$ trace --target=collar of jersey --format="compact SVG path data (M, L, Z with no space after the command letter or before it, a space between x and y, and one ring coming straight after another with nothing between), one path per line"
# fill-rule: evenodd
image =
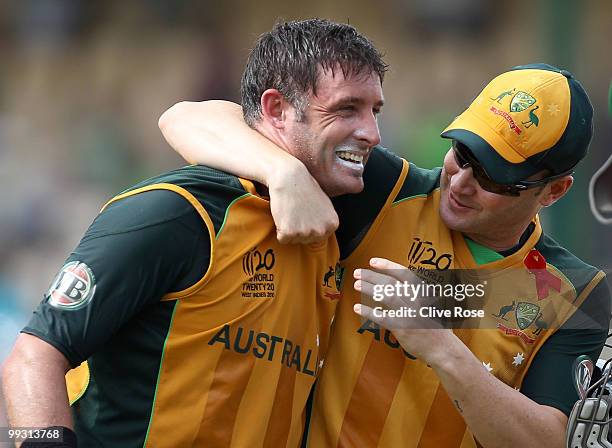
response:
M482 259L478 256L475 258L463 234L453 230L453 244L455 248L455 253L458 263L455 264L455 268L468 269L485 269L499 272L503 270L514 266L518 263L522 263L528 252L533 248L540 238L542 233L539 217L537 214L533 221L536 226L530 236L520 249L507 257L503 257L498 254L500 258L495 257L496 259L491 261ZM479 263L479 261L489 261L485 263Z
M269 202L269 197L259 192L266 188L262 184L258 184L250 180L242 178L238 178L241 184L245 190L253 196L264 201Z

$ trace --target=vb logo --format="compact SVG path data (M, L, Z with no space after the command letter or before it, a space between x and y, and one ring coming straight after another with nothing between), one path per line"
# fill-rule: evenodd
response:
M73 310L84 307L93 297L95 290L95 279L93 274L89 267L84 263L78 261L74 261L68 263L63 267L54 280L47 294L48 299L48 303L52 306L60 309Z
M274 267L275 261L275 256L273 250L269 249L264 253L260 252L256 247L248 252L243 256L242 263L243 270L246 275L253 276L257 272L263 269L270 271Z

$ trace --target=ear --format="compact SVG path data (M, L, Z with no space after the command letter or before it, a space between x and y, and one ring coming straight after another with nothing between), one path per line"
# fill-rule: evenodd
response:
M279 129L284 128L285 125L287 102L281 93L275 89L268 89L262 93L260 101L263 119L274 127Z
M544 191L544 193L540 199L540 204L545 207L552 205L567 193L573 184L573 176L569 175L556 180L555 180L548 184Z

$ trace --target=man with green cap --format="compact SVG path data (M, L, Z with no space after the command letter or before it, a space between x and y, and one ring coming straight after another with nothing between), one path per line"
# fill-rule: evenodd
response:
M573 169L586 153L592 134L592 106L583 88L570 73L546 64L516 67L492 80L471 104L441 135L452 142L441 169L423 170L378 147L354 164L366 163L363 192L333 200L341 221L337 233L345 270L353 274L354 284L344 281L344 295L338 306L330 348L316 387L308 441L310 446L411 447L543 447L563 447L567 416L577 398L572 379L572 363L582 353L597 359L605 342L610 313L610 294L603 272L583 262L544 233L537 213L558 200L571 188ZM267 182L278 210L277 221L282 223L283 235L300 234L310 237L307 222L318 224L330 211L317 209L318 190L298 180L277 184L284 163L274 161L275 148L230 117L238 112L231 105L181 103L162 116L159 124L167 139L187 160L202 162ZM456 276L475 271L486 290L481 303L468 298L456 309L482 312L478 318L463 318L452 329L429 317L446 311L421 293L407 301L395 285L439 285L452 287L451 303L473 285L448 282L449 272ZM356 112L347 109L333 119L351 120ZM421 320L400 313L405 307L417 311ZM284 209L299 213L287 219ZM204 153L204 148L217 148L215 153Z

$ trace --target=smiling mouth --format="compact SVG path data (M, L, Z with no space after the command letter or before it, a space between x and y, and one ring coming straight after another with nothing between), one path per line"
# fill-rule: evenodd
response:
M336 155L339 159L356 164L363 164L363 162L364 156L345 151L339 151L335 153L337 154Z
M470 209L473 208L461 202L454 196L452 192L449 191L449 196L452 202L458 207L466 209Z

